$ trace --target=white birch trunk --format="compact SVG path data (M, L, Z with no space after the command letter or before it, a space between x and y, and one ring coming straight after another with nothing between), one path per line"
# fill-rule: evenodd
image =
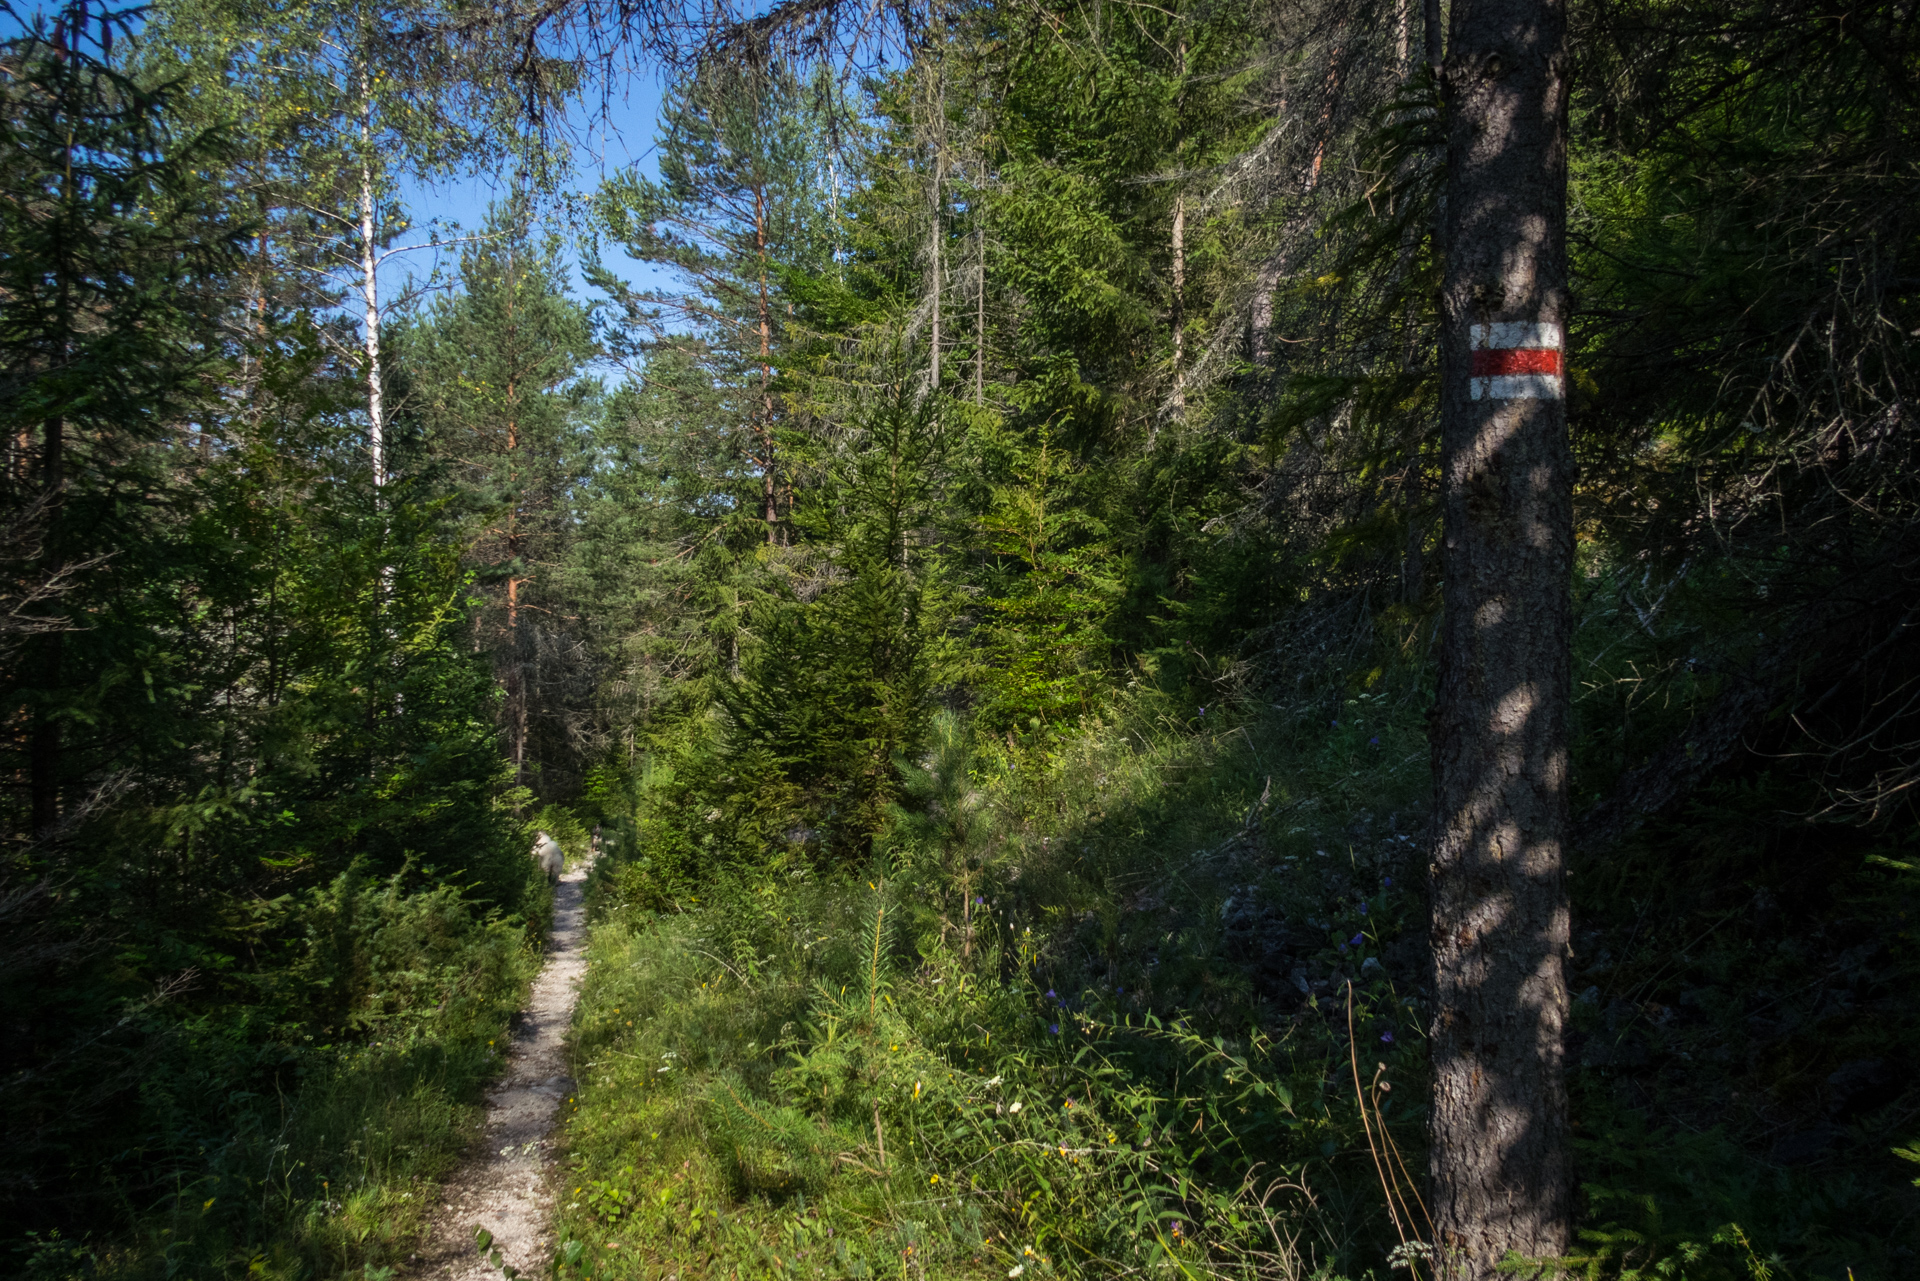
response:
M360 207L361 288L364 311L364 346L367 365L368 424L372 477L376 489L384 484L386 474L383 387L380 365L381 308L377 277L377 250L374 185L370 159L372 99L368 73L363 65L361 72L361 84L363 96Z
M984 406L984 361L987 337L986 314L987 266L985 254L984 227L977 232L978 264L978 286L976 294L976 341L975 384L976 404Z

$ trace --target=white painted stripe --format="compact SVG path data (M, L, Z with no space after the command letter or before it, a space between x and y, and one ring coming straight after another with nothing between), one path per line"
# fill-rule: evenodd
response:
M1471 327L1471 345L1473 349L1559 349L1563 346L1560 326L1554 324L1522 322L1500 322L1491 324L1476 324Z
M1562 382L1560 376L1545 374L1519 374L1470 379L1471 399L1476 400L1548 399L1555 400L1563 398Z

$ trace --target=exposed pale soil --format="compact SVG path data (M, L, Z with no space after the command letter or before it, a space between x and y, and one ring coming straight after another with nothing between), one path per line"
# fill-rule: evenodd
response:
M564 873L556 890L549 954L532 988L528 1006L514 1021L505 1072L488 1096L483 1135L465 1164L445 1183L428 1242L406 1272L415 1281L495 1281L502 1275L475 1249L475 1226L487 1228L504 1262L527 1274L543 1275L553 1249L550 1227L557 1169L554 1130L575 1085L568 1073L565 1039L585 969L586 924L583 903L586 863Z

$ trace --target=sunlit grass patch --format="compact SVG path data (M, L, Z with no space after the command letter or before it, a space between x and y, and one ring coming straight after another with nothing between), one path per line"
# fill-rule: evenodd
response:
M576 1027L577 1106L569 1126L571 1168L557 1226L567 1275L611 1278L673 1275L940 1276L1109 1275L1142 1269L1232 1275L1311 1275L1327 1244L1306 1171L1350 1145L1345 1123L1322 1095L1322 1059L1316 1048L1214 1039L1109 1006L1064 1012L1024 978L985 979L937 949L906 973L884 931L884 887L851 889L868 910L864 939L847 953L868 963L838 974L739 970L711 951L701 916L602 925Z

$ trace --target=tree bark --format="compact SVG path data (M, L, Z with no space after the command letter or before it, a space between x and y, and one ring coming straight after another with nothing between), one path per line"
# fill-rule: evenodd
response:
M929 73L928 101L929 129L928 138L932 161L928 199L929 220L927 256L931 297L929 350L930 392L939 393L942 377L941 365L943 345L942 324L943 266L942 258L945 164L947 157L947 137L945 107L944 29L935 19L933 23L935 50Z
M1569 1241L1571 1166L1563 1056L1569 916L1562 863L1567 835L1573 465L1566 427L1562 350L1568 307L1565 236L1567 98L1564 0L1455 0L1442 78L1449 123L1442 310L1442 461L1444 606L1439 684L1431 734L1436 790L1431 877L1436 1013L1431 1044L1434 1079L1431 1168L1440 1276L1489 1279L1507 1251L1536 1256L1564 1253Z
M778 515L771 358L771 301L768 274L769 252L768 203L765 187L757 184L754 189L755 242L758 268L757 293L757 311L760 365L759 426L762 454L763 512L767 541L770 546L778 543Z
M58 628L38 637L37 665L42 701L33 714L28 744L30 825L36 839L51 836L61 818L61 784L64 765L62 728L54 704L63 682L64 637ZM45 582L56 583L64 566L62 513L65 483L65 422L60 415L45 419L40 464L40 493L46 505L40 572ZM77 265L70 258L56 264L59 275L56 311L61 339L56 361L63 366L71 356L69 342L74 330L73 282L80 277ZM72 145L68 144L65 169L69 181L61 193L63 203L72 202Z
M983 226L976 232L979 264L976 297L976 347L974 375L976 404L984 406L984 362L987 337L986 311L987 269Z
M53 705L63 681L64 635L57 629L35 637L41 704L33 712L29 741L30 824L34 837L48 837L59 824L63 746L61 726ZM60 521L64 473L64 421L56 415L45 420L41 472L42 493L46 500L44 548L40 572L46 582L56 581L63 567ZM63 282L61 304L62 320L67 318L66 291Z
M360 68L363 99L361 180L359 196L361 267L361 287L365 314L364 346L367 363L367 383L372 483L377 488L383 485L385 476L384 396L380 362L381 340L381 309L377 281L378 251L374 185L370 162L363 149L371 149L371 123L372 101L367 69Z
M1172 330L1173 389L1171 395L1172 416L1177 421L1184 421L1186 408L1185 385L1185 282L1186 274L1184 185L1175 192L1170 239L1171 271L1170 325ZM1175 72L1178 85L1176 111L1183 105L1188 43L1182 38L1177 47ZM1184 129L1176 135L1174 164L1179 167L1183 162Z
M932 290L930 336L930 379L932 388L937 391L940 386L942 341L941 328L941 261L939 196L941 180L939 160L937 156L932 200L929 239L930 277Z

